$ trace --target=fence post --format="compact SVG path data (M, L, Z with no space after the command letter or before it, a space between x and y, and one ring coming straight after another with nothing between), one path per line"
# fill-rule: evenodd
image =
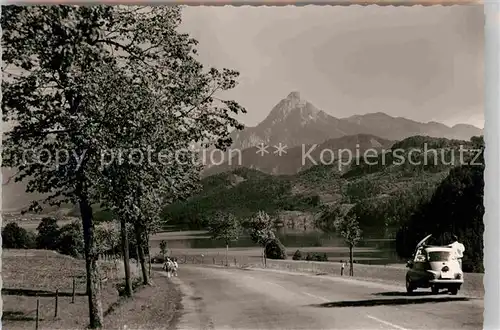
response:
M234 265L237 266L237 260L235 256L234 259Z
M72 299L71 303L74 303L75 301L76 285L76 279L77 278L73 277L72 290Z
M58 289L56 289L55 302L55 307L54 318L56 318L57 320L58 310Z
M216 260L215 262L215 257L211 258L213 259L213 263L215 266Z
M35 327L36 325L36 330L38 330L39 324L39 300L37 297L37 303L36 314L36 318L35 323L36 321Z

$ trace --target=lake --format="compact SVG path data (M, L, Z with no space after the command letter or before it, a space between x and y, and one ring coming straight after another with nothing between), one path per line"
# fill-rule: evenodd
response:
M298 248L304 257L308 252L326 253L328 257L329 261L339 261L348 259L349 255L348 251L342 239L338 237L331 237L319 231L307 231L279 230L278 235L280 240L286 248L290 259ZM160 242L165 239L168 244L168 249L173 250L179 250L192 249L202 251L213 251L225 248L225 242L211 239L209 235L206 231L189 231L173 230L152 235L151 242L152 253L158 253ZM354 258L358 263L383 265L404 263L396 254L394 240L373 238L361 241L354 250ZM258 245L252 242L249 236L243 236L237 241L231 243L230 248L242 251L248 251L259 256Z

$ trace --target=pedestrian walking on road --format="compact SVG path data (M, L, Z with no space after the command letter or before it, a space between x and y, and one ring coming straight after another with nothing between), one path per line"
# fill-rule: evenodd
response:
M346 265L344 261L342 259L341 262L341 276L343 276L344 270Z

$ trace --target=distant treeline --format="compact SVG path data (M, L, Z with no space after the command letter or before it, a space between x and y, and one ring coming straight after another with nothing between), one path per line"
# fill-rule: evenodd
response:
M44 217L41 221L37 228L36 232L29 231L21 227L15 222L8 223L2 230L2 248L7 249L42 249L51 250L77 258L82 258L84 254L84 244L82 231L80 221L75 221L60 227L57 223L57 219L52 217ZM121 253L120 239L118 229L108 226L102 226L98 225L95 229L96 235L98 239L98 249L100 254L118 257ZM130 258L137 258L136 240L132 228L128 228L129 254ZM145 255L149 255L148 250L148 246L144 246ZM98 215L104 216L108 213L98 213Z

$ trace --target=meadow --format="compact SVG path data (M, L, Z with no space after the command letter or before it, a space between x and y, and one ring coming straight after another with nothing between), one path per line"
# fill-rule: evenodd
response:
M39 329L67 329L86 328L88 321L88 299L85 293L85 260L80 260L51 251L43 250L2 250L2 294L3 306L2 326L10 330L35 328L37 304L39 299ZM100 263L102 279L102 301L105 314L109 314L117 304L120 298L115 284L121 283L124 274L123 265L120 261L114 262L104 261ZM56 289L58 293L57 318L55 314ZM133 275L137 274L137 268L132 263L131 268ZM75 294L73 303L73 279L75 279Z

